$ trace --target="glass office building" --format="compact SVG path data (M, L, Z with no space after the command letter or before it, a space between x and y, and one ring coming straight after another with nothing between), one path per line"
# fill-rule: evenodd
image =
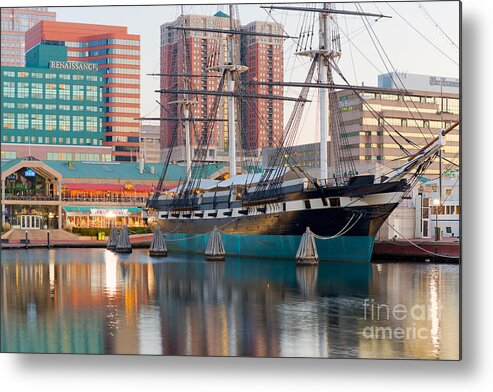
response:
M102 97L102 75L93 64L67 62L67 50L66 46L38 45L26 54L26 67L2 67L1 84L2 118L1 127L2 159L16 159L15 152L8 146L12 144L20 145L41 146L49 150L59 146L98 147L103 144L102 115L103 106ZM108 157L85 157L89 160L111 160L111 152ZM58 155L60 149L56 149Z

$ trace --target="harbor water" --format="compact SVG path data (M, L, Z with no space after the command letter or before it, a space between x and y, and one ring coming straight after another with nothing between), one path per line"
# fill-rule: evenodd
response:
M102 249L20 249L2 251L1 352L178 355L275 357L459 359L459 324L459 265L412 263L321 262L319 266L297 267L294 260L227 259L223 262L206 262L203 256L171 254L166 258L151 258L145 249L134 249L131 254L118 254Z

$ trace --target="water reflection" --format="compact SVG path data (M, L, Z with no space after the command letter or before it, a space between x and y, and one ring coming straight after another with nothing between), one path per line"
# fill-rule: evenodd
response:
M221 263L206 263L200 257L181 255L155 262L143 251L136 250L130 255L119 255L103 250L35 250L3 251L2 264L2 295L1 350L9 352L57 352L174 355L347 357L453 359L458 357L459 335L459 313L458 266L416 264L321 263L319 267L297 267L291 262L237 259Z

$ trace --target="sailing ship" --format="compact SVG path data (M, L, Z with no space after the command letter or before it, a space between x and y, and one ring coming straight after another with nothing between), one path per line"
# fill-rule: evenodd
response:
M194 166L194 161L203 164L209 141L206 137L193 160L187 146L187 177L171 193L163 190L167 167L170 163L171 149L168 153L166 164L154 194L149 198L146 213L155 219L166 236L169 251L204 253L210 236L216 226L221 233L226 254L230 256L294 259L302 236L308 228L314 233L320 260L343 261L370 261L376 234L386 219L411 190L418 178L438 155L445 142L445 137L457 124L439 132L435 139L416 153L409 155L404 165L379 178L372 174L357 174L352 161L343 157L347 150L338 119L337 89L353 90L359 98L365 87L335 84L332 72L336 71L346 81L335 60L341 53L337 29L328 23L337 13L381 18L385 15L339 10L330 4L324 4L322 8L275 5L267 8L311 12L318 15L319 44L317 49L299 50L297 54L311 58L310 68L304 83L277 83L283 86L293 86L301 88L277 151L262 172L237 173L235 100L241 97L256 99L290 99L294 98L267 95L249 94L241 86L240 73L246 71L244 66L235 64L233 37L237 34L260 34L241 31L235 27L230 6L231 21L230 30L220 30L228 36L228 63L210 69L221 76L212 111L217 110L221 97L227 97L228 105L229 159L230 178L222 181L207 181L202 178L200 166ZM305 172L290 153L310 88L319 89L320 175L316 179ZM189 89L185 83L182 89L160 90L162 94L174 94L180 96L181 118L189 143L189 97L194 94L211 94L211 92ZM184 33L195 28L175 27ZM318 70L316 83L311 81ZM270 84L259 80L258 84ZM174 133L173 142L178 138Z

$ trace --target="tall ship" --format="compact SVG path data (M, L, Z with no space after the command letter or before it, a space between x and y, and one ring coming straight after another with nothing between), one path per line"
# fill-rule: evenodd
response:
M402 147L407 159L402 166L378 177L374 174L358 174L350 157L347 140L344 136L336 92L342 89L355 92L362 105L367 105L361 93L366 87L350 85L338 66L337 60L341 54L339 34L336 23L331 23L337 15L382 18L381 14L338 10L331 4L300 6L291 4L270 6L262 8L311 13L317 22L311 36L318 35L318 44L316 48L298 43L296 54L309 58L309 69L304 82L251 81L246 83L269 86L275 85L300 88L299 96L293 98L280 95L249 93L241 76L247 67L237 63L233 42L242 34L260 35L287 39L285 35L240 31L233 18L234 6L230 6L230 25L228 29L215 30L211 28L171 27L186 36L195 30L226 34L228 46L226 63L211 66L203 77L219 77L218 91L192 89L189 82L191 75L184 60L176 74L184 76L182 84L173 89L161 89L160 94L172 94L179 115L175 120L179 124L172 136L172 146L168 151L164 169L155 192L149 199L145 213L149 223L155 220L165 234L169 251L204 253L211 233L216 229L220 231L227 256L294 259L302 236L309 228L314 234L320 260L341 261L370 261L376 234L390 214L409 193L419 177L439 155L445 143L445 135L456 127L458 122L440 131L432 141L412 154ZM235 118L239 100L247 103L261 99L294 100L293 108L277 146L266 167L256 169L245 163L238 164L236 146L242 123ZM300 124L310 89L318 89L318 125L320 137L320 166L318 178L309 175L296 160L292 148L299 132L307 132ZM216 113L222 99L226 99L229 142L229 172L220 180L205 179L204 169ZM180 130L185 132L187 175L173 190L165 190L167 168ZM190 146L190 127L194 120L191 109L194 99L206 94L214 96L214 103L206 119L208 132L202 132L199 145L193 155ZM334 83L334 72L345 82L341 84ZM393 129L407 144L411 141ZM385 123L385 119L375 112L375 116Z

